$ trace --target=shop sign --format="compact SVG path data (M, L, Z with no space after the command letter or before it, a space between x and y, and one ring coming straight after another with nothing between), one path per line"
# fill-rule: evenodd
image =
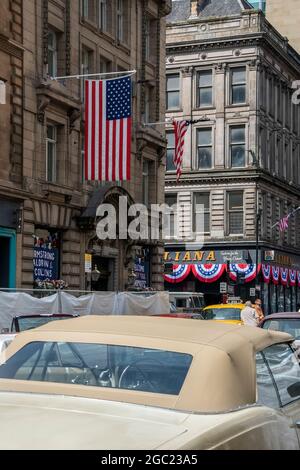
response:
M255 297L256 295L256 289L254 288L250 288L250 297Z
M227 293L227 283L225 282L221 282L220 285L220 293L225 294Z
M271 251L265 251L264 256L265 261L274 261L275 257L275 253L272 249Z
M255 251L251 250L216 250L204 251L198 250L200 251L165 251L164 256L164 262L167 263L173 262L175 264L220 264L226 264L227 262L236 263L244 263L248 264L251 259L255 259Z
M92 255L87 253L85 255L85 273L91 273L92 271Z
M59 279L58 278L59 250L56 248L38 247L34 247L33 265L33 269L34 281L43 281L50 280L50 281Z
M148 287L148 271L147 260L146 262L144 258L138 258L138 256L135 260L134 268L134 272L136 276L134 283L134 287L144 289Z

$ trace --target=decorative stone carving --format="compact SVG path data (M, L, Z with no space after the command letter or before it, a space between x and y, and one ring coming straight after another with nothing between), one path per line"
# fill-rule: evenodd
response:
M47 97L41 94L38 100L38 108L37 117L39 122L43 124L44 122L45 115L45 111L51 100Z

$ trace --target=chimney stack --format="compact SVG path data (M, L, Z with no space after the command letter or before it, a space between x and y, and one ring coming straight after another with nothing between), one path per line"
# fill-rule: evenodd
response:
M198 18L200 12L203 8L207 2L207 0L191 0L191 12L190 17L191 19L196 18Z

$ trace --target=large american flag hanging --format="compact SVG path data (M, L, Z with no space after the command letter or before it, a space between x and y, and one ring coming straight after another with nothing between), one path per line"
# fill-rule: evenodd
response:
M130 179L131 141L131 77L124 77L115 79L101 81L91 80L87 80L85 84L85 179L93 181L122 181Z
M191 122L192 121L181 120L183 121L177 121L173 120L173 124L175 139L175 144L174 163L176 170L177 178L177 182L178 182L182 173L183 158L184 146L184 138L188 127Z

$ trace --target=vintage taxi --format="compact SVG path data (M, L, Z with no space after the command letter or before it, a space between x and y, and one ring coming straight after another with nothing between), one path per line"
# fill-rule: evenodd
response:
M230 303L226 304L219 304L207 306L202 309L201 314L205 320L213 320L225 323L241 325L243 323L241 319L241 312L245 305L242 303Z
M0 427L0 449L190 449L299 449L300 427L300 367L291 345L293 338L285 333L244 326L232 325L209 321L139 316L88 316L64 321L52 322L33 330L20 333L0 357L0 421L6 425Z

